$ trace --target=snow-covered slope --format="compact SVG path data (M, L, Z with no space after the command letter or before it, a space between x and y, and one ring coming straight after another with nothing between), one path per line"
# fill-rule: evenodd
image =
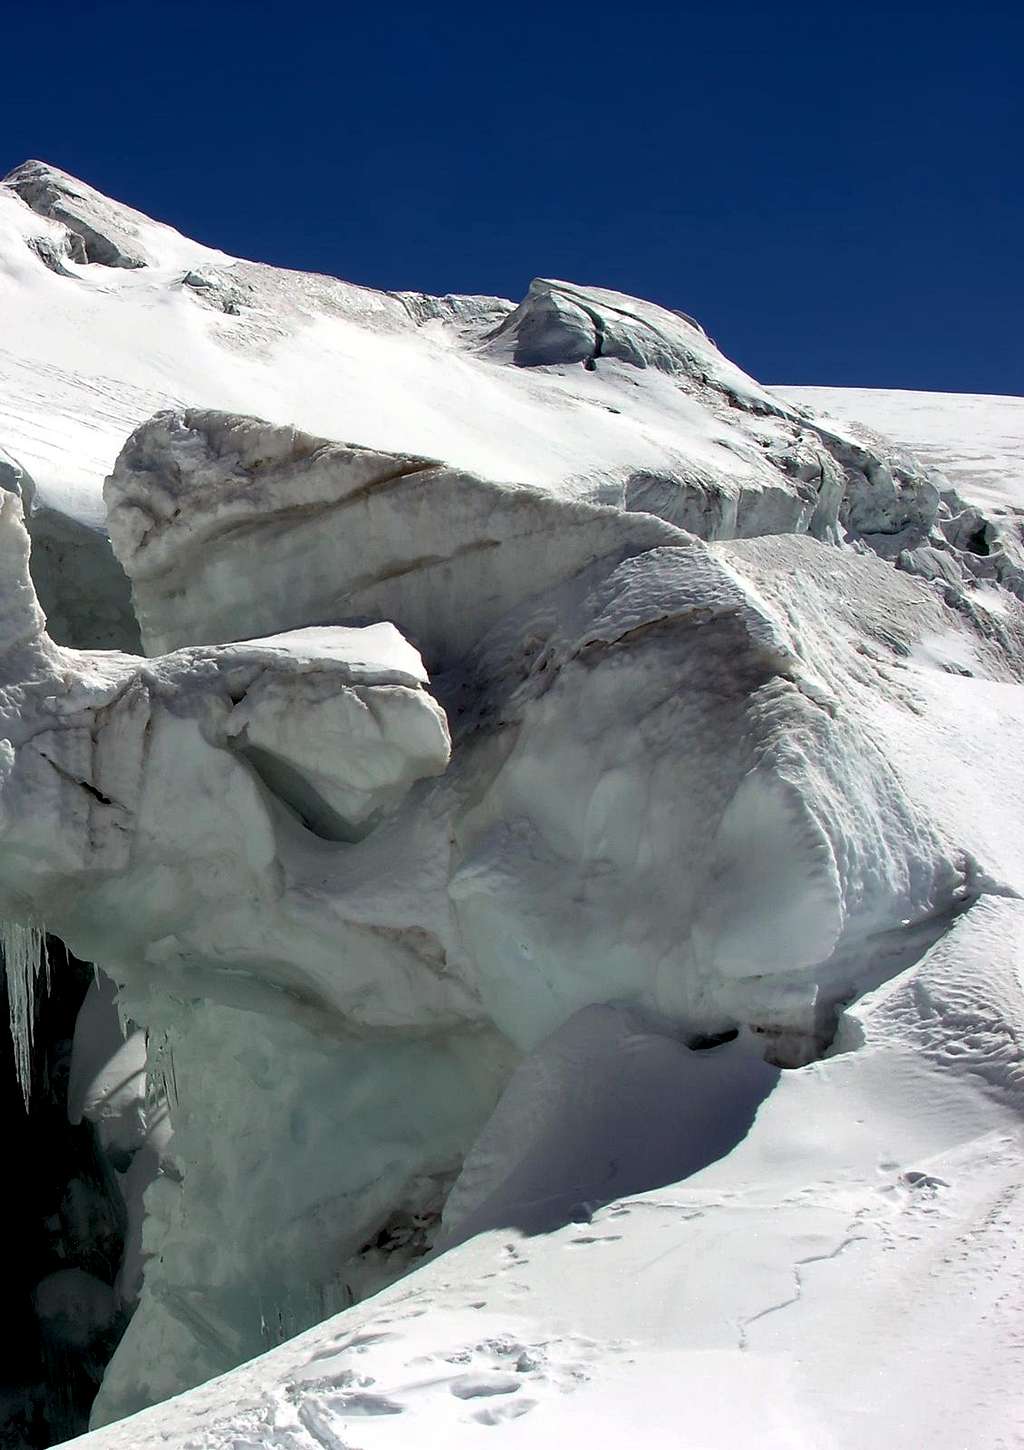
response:
M840 420L840 426L870 440L884 434L912 452L927 467L941 494L948 514L935 540L938 550L928 546L912 548L902 563L927 577L947 582L956 593L964 570L980 579L995 579L1024 598L1024 398L960 394L942 394L862 389L784 388L773 390L780 396L811 411L816 418ZM955 564L947 555L951 547L959 556Z
M753 484L773 474L724 416L713 420L672 379L679 370L769 407L761 390L712 348L698 327L671 313L609 293L583 293L618 318L623 335L637 334L655 363L626 409L616 402L619 352L609 351L611 379L573 364L600 351L592 321L588 337L548 324L543 362L566 369L559 376L511 366L525 321L554 301L575 320L570 288L539 282L519 310L498 299L439 299L375 293L334 279L282 271L233 259L193 243L46 167L53 188L89 208L94 227L129 241L145 265L128 269L86 262L75 247L72 202L43 216L26 204L36 193L22 178L39 167L31 162L0 186L4 321L0 437L35 481L41 499L95 523L103 519L101 488L129 431L159 409L188 404L251 414L366 447L423 455L501 482L559 485L574 496L593 497L604 481L648 469L688 468L698 476L745 475Z
M23 1075L42 930L116 981L125 1041L102 980L83 1006L72 1055L69 1106L115 1155L129 1232L110 1300L139 1306L106 1372L93 1415L99 1425L229 1370L229 1375L96 1434L93 1445L281 1446L281 1450L509 1441L842 1447L1016 1443L1024 1431L1014 1301L1020 1283L1021 1061L1020 898L1024 891L1024 621L1011 444L976 427L970 451L951 428L923 449L891 399L893 442L838 393L761 389L683 315L597 288L538 280L523 301L385 294L223 257L36 162L0 184L0 812L2 932ZM66 1344L99 1301L62 1311Z
M709 537L808 528L823 537L833 527L843 480L815 429L721 356L699 327L685 316L601 289L538 280L518 307L499 299L380 294L326 277L292 273L226 257L103 197L54 168L27 162L0 185L0 444L28 477L38 507L36 580L57 635L66 643L134 647L132 619L115 589L116 574L95 531L103 524L102 486L130 430L161 409L211 408L258 417L363 448L430 459L493 483L543 488L561 499L642 509Z
M785 387L772 390L786 399L847 422L860 422L912 450L921 460L941 471L968 502L995 512L1024 510L1024 398L983 395L932 393L890 390Z

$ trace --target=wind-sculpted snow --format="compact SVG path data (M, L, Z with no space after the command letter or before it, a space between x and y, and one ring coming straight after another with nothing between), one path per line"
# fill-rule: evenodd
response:
M574 583L552 600L509 617L480 648L474 680L495 671L501 727L469 737L464 750L494 749L489 735L502 739L501 766L481 803L462 818L462 859L452 888L463 937L477 947L490 1009L514 1039L529 1047L585 1001L630 999L709 1032L744 1021L814 1036L851 983L831 971L850 944L884 926L938 910L972 891L974 870L958 842L936 834L926 800L913 800L878 742L871 700L859 694L863 614L856 635L847 623L851 602L862 590L876 602L875 626L888 649L941 621L935 602L882 565L832 553L809 539L779 538L746 545L660 549L626 561L585 592ZM791 577L804 579L804 599L786 612L767 603L765 582L785 597ZM571 915L561 908L565 880L578 882Z
M542 590L595 559L685 538L677 530L646 515L624 516L612 508L560 501L539 490L499 487L426 460L353 448L227 414L160 414L132 434L105 489L113 541L132 581L134 598L148 649L171 647L185 639L232 640L256 628L296 627L338 618L391 618L436 659L463 653L486 625L520 599Z
M750 411L786 416L787 409L721 354L695 319L604 288L583 288L566 282L536 279L520 306L506 315L487 341L496 352L511 346L514 364L524 367L578 363L594 368L599 359L617 359L641 368L652 367L667 373L683 375L690 381L726 395L736 405Z
M413 1272L409 1284L187 1399L159 1422L173 1442L338 1450L339 1445L474 1444L523 1418L531 1442L795 1445L890 1443L894 1421L878 1406L853 1415L844 1355L871 1384L906 1380L889 1312L936 1269L934 1320L961 1317L973 1374L1000 1339L1002 1304L926 1259L925 1279L904 1268L965 1153L985 1186L956 1192L981 1242L1002 1243L1003 1190L1018 1166L1022 1010L1011 948L1024 880L1020 611L1007 568L977 568L975 518L937 476L901 447L761 388L684 315L592 286L539 281L520 304L372 291L223 257L35 162L0 186L0 913L23 1069L32 1013L36 941L48 932L104 974L86 996L70 1056L69 1114L93 1124L125 1205L125 1249L116 1277L102 1286L74 1266L41 1282L35 1312L70 1342L138 1306L93 1410L98 1425L209 1379ZM940 1371L922 1402L929 1444L962 1444L965 1419ZM97 1442L146 1443L152 1420Z

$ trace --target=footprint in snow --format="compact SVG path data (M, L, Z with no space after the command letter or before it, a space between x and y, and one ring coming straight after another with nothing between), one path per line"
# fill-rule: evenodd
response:
M476 1372L457 1376L449 1385L450 1392L458 1398L466 1400L482 1397L508 1395L516 1393L521 1389L521 1382L512 1374L501 1372Z
M489 1404L473 1412L469 1418L482 1425L493 1426L520 1417L536 1407L537 1402L531 1399L519 1398L515 1400L507 1400Z
M907 1171L902 1175L906 1184L916 1191L926 1191L932 1193L950 1186L947 1181L935 1176L918 1171Z
M323 1408L332 1414L341 1417L394 1415L403 1413L407 1406L385 1395L364 1391L350 1391L322 1400Z
M372 1345L394 1338L394 1332L383 1329L368 1328L360 1331L342 1336L332 1342L324 1349L310 1356L311 1361L323 1358L336 1356L344 1352L355 1350L363 1350ZM381 1323L391 1323L390 1319Z

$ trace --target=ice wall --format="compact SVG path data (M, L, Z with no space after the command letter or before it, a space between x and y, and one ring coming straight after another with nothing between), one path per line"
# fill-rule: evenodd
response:
M694 1037L748 1028L777 1062L822 1048L838 1003L855 988L856 946L877 931L951 911L982 888L968 843L948 839L878 745L877 711L901 708L899 693L863 689L865 637L891 652L946 624L940 599L885 564L794 535L710 547L654 517L498 489L435 467L408 469L251 422L203 417L161 419L128 449L150 448L150 492L132 471L134 543L122 544L133 585L173 631L182 587L211 635L346 615L353 601L412 632L440 668L434 682L393 623L320 625L242 642L194 645L154 658L55 649L32 612L24 576L9 586L36 632L10 653L12 724L0 822L5 898L47 912L48 927L119 982L122 1011L148 1029L176 1136L146 1194L140 1251L148 1260L139 1308L106 1376L94 1415L104 1421L218 1372L391 1278L427 1247L448 1187L518 1060L587 1006L618 1001ZM429 529L441 564L403 566ZM486 551L468 547L484 524L496 542ZM362 559L364 592L345 582Z

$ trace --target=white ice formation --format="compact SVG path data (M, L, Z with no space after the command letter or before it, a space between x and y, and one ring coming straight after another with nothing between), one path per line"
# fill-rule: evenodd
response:
M35 162L0 185L0 916L49 931L118 986L117 1009L99 982L75 1033L69 1106L121 1161L130 1243L114 1295L138 1307L105 1376L93 1416L99 1425L207 1380L400 1278L435 1244L449 1252L373 1303L434 1305L437 1324L361 1378L344 1319L181 1405L166 1434L188 1438L189 1415L215 1414L208 1446L339 1447L356 1418L374 1446L417 1403L415 1354L458 1366L392 1443L464 1443L535 1408L552 1440L577 1433L544 1388L582 1384L612 1352L600 1290L553 1286L557 1251L595 1214L632 1226L604 1290L616 1298L632 1274L650 1295L641 1199L648 1190L665 1255L718 1257L722 1287L663 1316L672 1355L704 1353L731 1446L761 1422L766 1444L868 1446L889 1433L877 1418L832 1441L816 1438L829 1415L790 1369L791 1441L755 1412L769 1379L751 1351L764 1315L805 1298L804 1270L861 1238L821 1239L811 1187L803 1218L771 1217L810 1184L810 1137L855 1219L872 1114L921 1161L989 1134L1019 1143L1021 997L1008 964L968 986L987 930L1008 961L1024 874L1013 816L1024 795L1019 524L895 443L746 378L688 317L605 290L538 280L523 301L380 293L226 258ZM470 1281L510 1233L523 1287L520 1309L496 1287L501 1324L534 1316L505 1365L497 1320L473 1338L462 1322ZM673 1220L670 1192L703 1215L757 1200L766 1247L745 1298L736 1288L733 1239L710 1226L689 1251L689 1207ZM613 1395L614 1444L635 1433L658 1371L632 1299L621 1312L637 1345L642 1389ZM12 1014L24 1059L34 957L6 927ZM39 1314L97 1313L102 1291L65 1278L40 1287ZM683 1378L702 1429L717 1428L688 1361ZM95 1442L146 1444L145 1417ZM590 1348L568 1352L572 1316ZM581 1409L580 1444L602 1417ZM935 1126L955 1098L957 1130Z
M45 933L32 923L1 921L0 926L0 950L6 975L10 1028L14 1049L16 1075L27 1107L31 1096L32 1062L37 981L41 971L48 969Z

